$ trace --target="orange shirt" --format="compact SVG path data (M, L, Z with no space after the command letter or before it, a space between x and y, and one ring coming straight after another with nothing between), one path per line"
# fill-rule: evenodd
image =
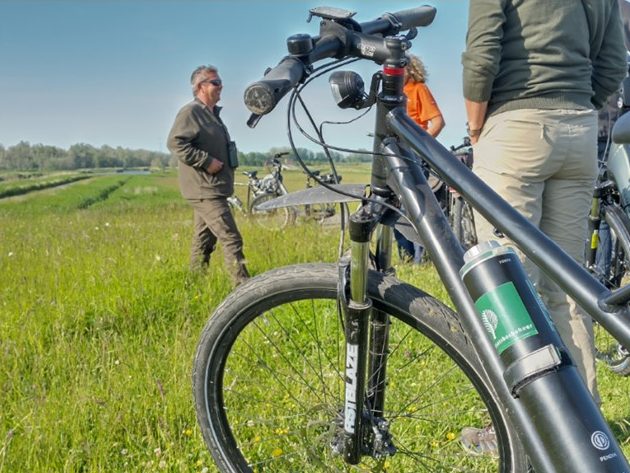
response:
M425 83L410 81L404 85L404 92L407 97L407 114L420 126L426 130L428 127L428 122L435 117L442 115L440 110L434 98Z

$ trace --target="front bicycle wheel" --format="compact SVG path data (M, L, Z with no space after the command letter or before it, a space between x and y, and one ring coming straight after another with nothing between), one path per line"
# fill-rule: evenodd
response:
M603 281L610 289L616 289L622 286L630 268L630 220L622 209L614 205L604 205L602 211L602 217L609 229L607 233L601 236L602 239L609 239L609 241L599 241L597 252L605 250L606 255L597 255L597 266L596 270ZM626 376L630 375L630 353L627 348L620 345L601 325L596 324L594 328L595 336L595 354L597 359L605 364L610 370L619 375Z
M334 451L343 423L344 363L344 329L337 308L337 270L334 265L314 264L282 268L257 277L240 286L219 306L203 331L194 362L193 383L197 415L205 441L222 472L380 472L527 472L522 448L508 428L504 411L492 395L474 353L453 312L442 304L414 287L376 272L370 272L368 290L375 308L391 314L391 319L384 415L397 453L379 458L364 456L358 466L347 465ZM498 456L473 456L464 450L459 441L459 432L466 426L483 427L494 424L498 442Z
M289 207L267 210L262 210L258 209L259 206L268 201L280 197L275 194L266 193L258 196L252 201L250 208L250 215L258 225L268 230L272 230L276 231L286 228L289 224L293 222L295 216L293 209Z

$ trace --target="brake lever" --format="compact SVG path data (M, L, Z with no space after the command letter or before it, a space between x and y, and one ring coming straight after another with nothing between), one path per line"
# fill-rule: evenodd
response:
M247 126L252 129L255 128L262 117L262 115L257 115L259 114L252 113L247 121Z
M413 28L410 28L405 36L406 39L410 41L416 37L418 33L418 31L416 27L411 27Z

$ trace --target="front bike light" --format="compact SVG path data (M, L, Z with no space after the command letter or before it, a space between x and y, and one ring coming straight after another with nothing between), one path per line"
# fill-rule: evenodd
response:
M331 74L329 78L329 82L334 99L340 108L353 108L358 109L362 108L365 102L366 95L364 89L364 83L360 75L352 71L336 71Z

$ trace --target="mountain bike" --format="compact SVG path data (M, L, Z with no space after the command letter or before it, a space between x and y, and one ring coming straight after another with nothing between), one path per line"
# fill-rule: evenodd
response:
M257 177L258 170L246 171L242 172L248 179L247 188L247 198L245 206L238 196L233 195L228 198L228 202L232 208L250 216L259 225L270 230L280 230L284 228L295 221L295 209L290 207L266 210L258 209L263 204L282 195L289 194L283 182L281 157L289 154L287 153L277 153L272 158L270 162L271 172L262 178Z
M612 290L620 288L630 268L630 218L628 214L630 210L630 190L627 185L630 177L630 149L628 145L612 143L608 159L601 160L599 164L600 169L593 194L593 202L589 219L589 239L585 255L585 266L607 287ZM596 358L604 363L612 372L624 376L630 375L630 352L598 325L595 325ZM603 229L607 234L602 243L600 238ZM601 226L605 222L605 229Z
M416 154L527 255L626 347L630 341L629 286L611 291L510 206L461 162L406 115L403 91L405 53L419 26L431 24L437 10L425 6L382 16L360 24L345 10L318 7L309 12L321 20L319 36L298 35L288 38L289 55L245 91L245 103L253 114L248 123L253 126L290 92L287 124L297 122L296 107L303 103L300 93L311 81L359 58L383 65L372 77L369 94L364 91L363 80L353 71L335 71L330 74L331 91L338 106L360 110L376 107L370 192L358 195L340 183L330 188L343 200L358 199L362 205L349 217L350 257L342 256L337 264L298 265L272 270L241 285L219 305L203 330L193 366L193 387L197 417L205 441L219 469L224 472L477 471L526 472L529 464L538 472L629 472L630 468L611 431L599 411L515 255L484 243L464 252L431 189ZM392 229L402 210L428 251L453 303L455 311L422 290L397 279L391 267ZM478 309L486 298L478 295L498 273L510 274L504 284L515 287L530 320L507 331L505 323L519 319ZM467 455L461 448L456 435L463 426L493 424L498 440L498 457ZM630 120L616 124L625 128L630 143ZM315 135L312 140L339 152ZM288 205L284 195L274 205Z

